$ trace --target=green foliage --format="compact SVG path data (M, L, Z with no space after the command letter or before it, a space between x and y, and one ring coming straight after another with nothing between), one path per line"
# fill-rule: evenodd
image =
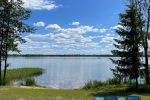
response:
M137 0L130 0L125 11L125 12L120 14L120 22L119 24L123 27L116 29L116 31L120 37L119 39L115 39L116 44L113 45L118 49L112 51L112 54L116 56L120 56L120 58L119 60L115 60L111 59L113 63L117 65L116 68L116 70L113 70L114 75L117 77L119 76L120 78L126 80L126 78L132 79L136 80L136 87L138 87L138 79L140 75L140 69L141 65L140 56L140 48L142 40L141 35L141 29L144 25L145 20L141 19L142 15L141 11L137 8L136 1Z
M23 7L23 1L21 0L1 0L0 3L0 36L0 63L4 60L4 70L3 79L2 81L2 76L1 71L2 65L0 64L0 85L3 84L5 84L6 79L5 79L8 65L7 63L8 53L9 51L16 52L20 52L19 48L18 50L18 45L19 43L23 43L26 41L22 38L21 34L24 33L29 32L33 32L34 30L34 28L30 26L25 23L25 20L29 19L30 15L31 15L31 11L30 10Z
M105 83L100 81L94 80L95 81L90 81L86 83L85 84L82 88L83 89L97 89L104 85L105 85Z
M25 81L25 85L28 86L36 86L37 85L35 79L33 78L27 78Z
M145 61L145 65L144 63L145 67L145 70L144 68L145 71L144 70L145 75L145 81L147 85L150 85L150 77L149 72L150 74L149 67L148 53L149 49L148 51L149 45L148 41L150 38L149 30L150 28L150 0L137 0L138 3L139 1L139 5L138 5L140 9L144 9L142 10L143 16L142 15L141 19L145 19L146 22L145 27L141 28L143 32L141 35L142 39L142 45L144 50L143 53L144 51Z
M117 78L111 78L113 79L108 79L106 82L107 84L112 85L116 85L121 84L119 79Z
M89 81L86 83L85 84L82 88L83 89L98 89L104 86L115 85L119 85L120 83L119 79L117 78L111 78L113 79L109 79L103 82L101 81L96 80L92 81Z
M7 71L6 80L7 78L6 82L8 82L5 84L10 84L11 81L15 80L19 80L34 76L38 76L42 74L43 73L43 69L39 68L19 68L15 69L10 69Z

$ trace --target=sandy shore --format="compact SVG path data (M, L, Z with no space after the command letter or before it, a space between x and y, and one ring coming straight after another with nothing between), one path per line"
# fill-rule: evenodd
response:
M12 86L16 88L17 88L30 89L47 89L49 88L35 86Z

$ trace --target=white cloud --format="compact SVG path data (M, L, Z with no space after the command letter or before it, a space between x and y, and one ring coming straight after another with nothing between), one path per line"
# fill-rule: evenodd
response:
M89 50L93 51L91 50L95 48L100 48L97 43L92 42L89 37L85 37L81 36L77 37L74 37L70 39L66 39L69 37L63 34L54 34L50 33L48 34L43 35L41 34L31 34L25 37L24 38L28 41L24 44L19 45L19 47L23 52L21 53L26 54L26 53L29 54L65 54L63 53L68 54L72 54L72 51L74 51L74 53L79 54L79 53L83 53L83 54L89 51ZM46 39L46 36L49 36L50 39L54 39L52 40L56 42L52 42L50 43L51 42L38 41L40 40L39 37L41 37L41 39ZM88 50L86 49L87 47L88 49ZM37 41L34 40L39 40ZM74 40L71 40L72 39ZM82 52L83 51L85 52Z
M69 35L61 33L57 34L50 33L48 34L31 34L25 37L25 39L28 41L25 44L19 45L19 47L23 52L21 53L28 54L100 54L111 53L108 51L112 50L112 46L110 42L106 43L104 47L101 47L100 44L102 43L94 42L90 39L94 37L88 36L90 37L85 37L81 35L77 35L70 37ZM55 41L53 42L48 42L50 41L44 42L46 40L44 39ZM45 40L44 41L40 41L43 40Z
M80 22L72 22L72 26L73 25L77 26L80 25Z
M104 33L108 30L104 28L100 29L99 30L100 33Z
M51 36L49 35L51 34L30 34L24 38L27 38L25 39L38 40L49 40Z
M50 48L55 50L59 48L60 49L71 49L78 50L87 49L87 50L91 49L100 48L100 47L99 43L93 42L93 39L97 38L101 38L100 34L98 34L95 36L85 36L83 35L89 33L87 32L98 33L104 33L108 30L104 28L97 28L93 26L87 26L89 25L83 26L79 26L72 28L63 28L57 24L48 24L45 29L46 29L51 33L43 34L30 34L24 37L27 38L29 40L31 40L32 42L31 41L32 45L34 43L33 41L47 41L51 41L51 44L48 45L43 43L43 46L39 46L44 48ZM33 48L36 48L40 45L36 46L37 45L36 42L35 42L35 44ZM31 47L31 45L27 46L30 47Z
M119 38L118 35L112 34L113 33L108 33L100 37L101 39L100 43L109 43L113 44L115 41L113 40Z
M123 28L123 26L121 25L117 25L112 27L109 29L114 29L115 30L119 28Z
M90 43L85 44L89 47L101 47L97 45L99 44L98 43L92 42Z
M64 28L57 24L50 24L46 26L45 29L47 29L49 33L35 34L29 34L23 37L28 41L28 42L18 47L25 52L31 53L35 53L58 54L67 54L71 53L82 54L91 53L95 54L96 53L100 53L101 49L104 49L111 50L112 46L111 45L109 45L113 43L113 39L117 36L115 34L109 33L106 34L106 32L109 32L109 29L102 28L98 28L93 26L87 25L83 25L74 27ZM105 33L105 35L101 34L96 34L99 33ZM90 35L86 33L90 33L92 35ZM105 46L102 48L103 44ZM101 52L103 53L105 53L105 52ZM36 50L38 49L39 51Z
M94 26L79 26L81 27L74 28L70 28L62 29L61 32L69 34L83 34L89 32L98 32L98 29L93 27Z
M47 26L46 29L49 30L54 31L58 31L62 30L60 26L57 24L51 24Z
M109 43L109 42L113 43L114 41L114 37L110 37L112 36L108 37L106 36L107 37L103 37L101 41L101 43Z
M61 33L57 34L50 33L48 34L30 34L24 38L26 38L32 40L47 40L51 41L49 40L53 41L58 44L67 44L65 45L74 44L83 43L87 42L91 42L92 40L92 38L90 37L83 37L82 35L74 34L75 35L71 34L73 35Z
M42 10L43 9L48 10L52 10L59 7L60 6L56 5L56 3L54 1L50 0L23 0L24 4L24 7L27 8L35 10Z
M45 23L41 21L39 22L37 22L32 25L39 27L44 27L45 25Z
M92 32L103 33L107 31L107 29L103 28L96 28L93 26L80 26L73 28L62 28L57 24L51 24L47 26L46 29L50 31L55 31L60 33L71 34L84 34L90 32Z

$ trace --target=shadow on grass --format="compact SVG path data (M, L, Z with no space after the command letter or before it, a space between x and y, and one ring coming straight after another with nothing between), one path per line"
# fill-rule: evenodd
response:
M112 88L105 90L100 90L100 89L92 93L90 94L95 97L98 96L115 96L126 97L130 95L136 95L134 94L148 96L150 93L150 86L140 86L139 89L137 89L133 87L129 87L121 89L110 89Z
M117 90L115 91L104 91L106 92L102 91L98 91L91 94L95 97L96 96L123 96L123 97L133 94L130 92L126 92L123 90Z

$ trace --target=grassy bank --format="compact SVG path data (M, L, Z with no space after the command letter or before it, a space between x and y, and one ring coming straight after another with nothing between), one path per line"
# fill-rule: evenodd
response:
M8 87L1 87L0 90L0 94L1 100L93 100L93 97L91 96L89 91L81 90L56 90L40 89L24 89L20 88Z
M94 97L97 96L113 96L126 97L130 95L136 95L141 97L141 100L149 100L150 96L150 86L139 86L139 89L138 90L127 85L111 85L107 86L104 86L97 90L94 90L92 94Z
M61 90L43 89L28 89L24 88L8 87L2 87L0 88L0 92L1 100L94 100L94 97L97 96L109 96L113 95L118 96L125 97L129 95L139 95L141 98L141 100L149 100L150 96L150 94L147 92L140 93L136 92L128 92L125 90L129 87L123 86L119 86L111 85L113 86L102 87L101 89L95 90Z
M94 100L94 97L99 96L115 96L126 97L130 95L137 95L141 97L141 100L149 100L150 96L150 86L144 87L146 86L140 86L140 88L139 90L135 92L135 90L131 88L127 85L109 85L115 82L113 79L113 81L109 81L106 83L105 84L100 82L89 82L85 88L84 89L74 90L59 90L49 89L31 88L33 87L28 88L24 87L25 88L20 87L6 86L1 86L0 89L0 96L1 100ZM18 69L14 69L8 70L7 75L7 79L10 81L18 79L22 79L28 77L41 75L43 71L41 68L20 68ZM91 87L88 86L93 86ZM94 85L95 84L97 85Z
M113 96L126 97L130 95L137 95L141 97L141 100L149 100L150 96L150 86L144 85L139 85L139 88L137 89L134 87L136 86L124 84L118 84L118 81L117 80L113 78L114 79L110 79L104 82L98 81L91 81L87 82L83 88L82 89L90 91L92 91L91 94L91 95L95 97L100 96Z
M16 80L20 80L24 78L35 76L41 75L43 73L43 69L39 68L19 68L15 69L11 69L7 70L6 81L8 85L11 81Z

